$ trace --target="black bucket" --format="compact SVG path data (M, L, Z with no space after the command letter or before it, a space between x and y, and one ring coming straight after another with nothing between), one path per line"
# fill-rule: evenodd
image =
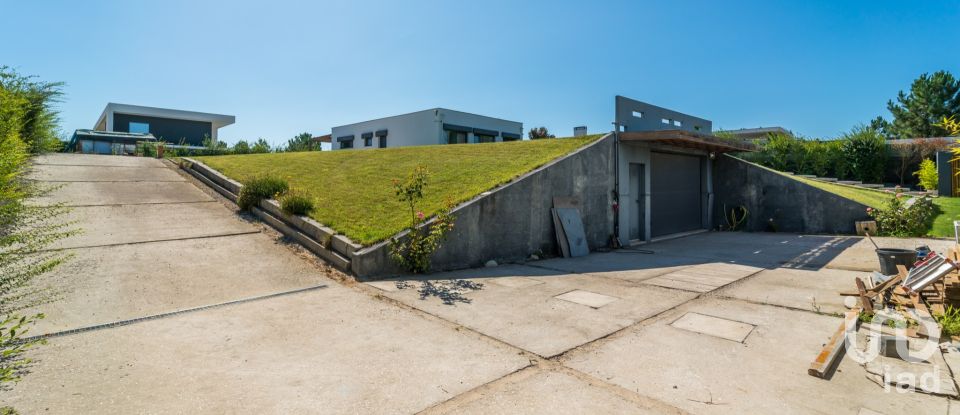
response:
M914 250L890 248L881 248L876 250L880 264L880 273L887 275L893 275L898 274L897 265L903 265L908 269L912 268L917 259L917 252Z

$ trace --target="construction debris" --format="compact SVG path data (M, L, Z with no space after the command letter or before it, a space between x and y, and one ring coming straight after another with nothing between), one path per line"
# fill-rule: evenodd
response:
M937 371L931 367L945 361L941 353L951 339L940 339L942 329L938 317L943 317L948 307L960 307L960 243L942 255L924 247L917 249L918 261L908 265L896 264L896 274L888 275L876 272L855 279L853 289L839 294L848 297L845 302L851 309L846 314L843 322L811 363L808 373L812 376L826 379L842 357L845 347L856 347L860 356L869 355L871 350L880 352L865 362L858 361L879 385L907 386L901 379L907 379L912 372ZM955 397L960 396L954 381L945 382L934 388L911 385L915 391ZM933 358L914 358L914 349L927 343L932 344ZM873 335L865 336L859 326L865 328ZM878 255L882 256L885 249L877 247ZM890 269L894 264L887 264Z

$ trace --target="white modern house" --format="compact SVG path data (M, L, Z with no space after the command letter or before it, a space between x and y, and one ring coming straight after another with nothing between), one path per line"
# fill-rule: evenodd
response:
M332 130L333 150L348 149L364 149L423 145L479 143L522 140L523 123L441 108L426 110L335 127Z

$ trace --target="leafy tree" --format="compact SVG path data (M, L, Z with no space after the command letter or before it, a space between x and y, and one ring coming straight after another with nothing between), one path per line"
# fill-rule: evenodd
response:
M901 185L905 185L905 179L911 168L937 152L949 148L950 143L947 140L939 138L925 140L917 140L909 142L899 143L894 143L890 145L892 152L896 155L899 162L895 167Z
M531 139L555 138L555 135L549 133L548 129L543 126L530 129L527 136Z
M248 142L244 140L240 140L236 143L235 143L232 149L234 154L248 154L252 151Z
M311 133L304 132L292 138L288 141L284 151L291 152L314 151L320 151L321 147L319 142L314 141Z
M8 91L14 91L19 98L25 101L22 107L23 114L19 124L19 138L28 145L28 150L32 153L58 150L62 144L60 140L59 119L59 114L54 108L55 104L59 102L63 95L62 88L64 84L60 82L48 82L38 81L32 76L23 76L6 66L0 66L0 87Z
M929 159L924 159L920 164L919 169L914 173L918 178L921 186L924 190L931 191L937 190L939 179L935 163Z
M931 75L924 73L912 83L909 94L899 91L896 104L891 99L886 106L893 116L893 120L890 124L890 131L897 137L905 138L946 136L949 132L939 123L943 118L960 115L960 81L947 71L938 71Z
M853 128L850 132L844 135L841 150L843 157L847 160L851 175L857 180L868 182L878 182L882 180L887 154L886 142L883 136L877 131L866 126L861 125Z
M258 138L258 140L251 146L250 152L255 154L260 153L267 153L271 152L271 146L267 141L262 138Z

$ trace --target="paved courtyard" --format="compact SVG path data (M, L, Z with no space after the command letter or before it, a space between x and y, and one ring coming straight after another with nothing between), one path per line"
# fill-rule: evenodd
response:
M51 335L48 344L35 350L32 372L10 391L0 392L1 401L26 413L550 413L814 413L849 414L948 413L954 401L929 395L889 392L866 378L860 366L846 358L829 381L808 376L807 366L841 321L835 314L846 310L838 292L851 289L854 277L878 266L868 243L859 238L781 234L708 233L579 258L556 259L356 284L252 221L163 162L154 159L56 154L39 159L35 178L63 185L48 199L75 206L71 214L85 231L58 246L73 255L69 263L41 282L60 288L60 298L39 308L48 315L31 333ZM950 242L877 239L881 245L942 249Z

